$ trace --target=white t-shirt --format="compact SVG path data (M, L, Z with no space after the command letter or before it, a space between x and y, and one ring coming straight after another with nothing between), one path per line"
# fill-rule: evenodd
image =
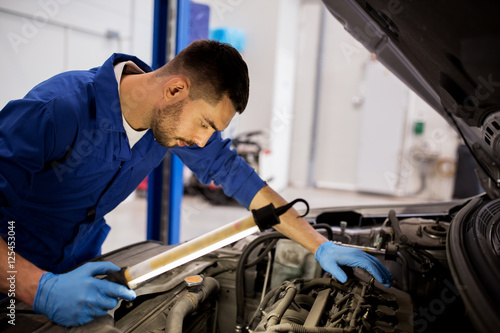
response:
M118 85L118 90L119 90L121 78L123 74L140 74L145 72L139 68L134 62L130 61L126 61L116 64L114 67L115 74ZM137 131L132 128L128 123L122 113L123 125L127 135L130 147L131 148L138 142L147 131L148 130Z

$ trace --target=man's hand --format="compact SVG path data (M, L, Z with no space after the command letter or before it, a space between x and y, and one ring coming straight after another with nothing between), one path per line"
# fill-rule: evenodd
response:
M374 276L379 282L389 287L393 277L385 267L375 258L361 250L342 246L338 246L316 231L304 218L300 218L296 210L292 208L284 214L280 216L281 223L273 226L276 230L305 247L312 253L315 253L315 257L322 267L322 268L330 273L338 280L343 283L347 280L347 274L338 266L349 266L360 267L364 269ZM259 208L272 203L277 207L283 206L288 203L282 197L268 186L264 186L254 197L250 205L250 210Z
M328 272L340 282L343 283L347 281L347 275L339 266L343 266L359 267L364 269L374 276L376 280L383 284L384 286L389 287L393 278L389 271L381 264L379 260L363 251L359 249L336 245L331 240L320 245L315 254L315 258L320 264L324 270Z
M97 317L105 315L109 309L116 307L118 303L118 298L129 300L133 300L136 296L134 291L123 286L106 280L102 280L94 277L95 275L104 274L110 271L118 271L119 267L109 262L90 262L66 274L55 274L48 272L43 274L39 280L38 289L35 298L33 307L35 312L44 314L55 323L65 326L70 326L81 325Z

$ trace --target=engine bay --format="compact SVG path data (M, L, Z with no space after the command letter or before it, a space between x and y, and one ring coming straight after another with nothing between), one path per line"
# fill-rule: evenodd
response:
M322 269L311 254L306 249L277 232L270 230L254 234L167 272L143 284L136 289L137 298L132 302L124 301L106 316L85 325L70 329L57 326L41 315L31 313L29 306L19 314L29 331L40 332L191 332L223 333L228 332L436 332L458 330L474 331L457 287L450 272L447 253L448 234L456 216L468 202L464 201L445 204L415 206L339 208L326 210L313 210L307 218L313 227L337 244L359 248L379 259L395 278L390 288L379 283L363 269L342 267L349 277L347 283L340 283ZM111 261L120 266L132 265L173 247L146 240L96 258L100 261ZM2 323L1 328L12 329Z

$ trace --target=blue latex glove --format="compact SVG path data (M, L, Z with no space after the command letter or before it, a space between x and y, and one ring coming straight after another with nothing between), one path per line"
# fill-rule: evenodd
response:
M359 267L364 269L375 277L375 279L387 287L390 287L390 282L394 279L390 273L381 263L378 259L359 249L337 245L330 241L328 241L319 246L315 254L315 258L320 264L324 270L328 272L341 283L347 282L347 275L339 266L343 266Z
M44 273L39 280L38 289L35 298L33 308L36 313L41 313L45 315L55 323L65 326L70 326L81 325L98 317L107 314L107 311L117 306L118 302L118 298L129 300L133 300L136 296L135 292L122 285L105 280L103 280L93 277L96 275L105 274L111 271L118 271L119 267L109 262L90 262L70 272L63 274Z

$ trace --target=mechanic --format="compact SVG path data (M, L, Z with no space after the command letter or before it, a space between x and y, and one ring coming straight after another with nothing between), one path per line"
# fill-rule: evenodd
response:
M94 277L120 268L109 262L93 262L84 264L72 271L68 270L99 255L102 244L110 229L103 217L124 200L163 159L168 149L183 161L204 184L213 180L247 209L256 209L272 202L276 207L285 204L285 200L262 181L252 168L230 148L230 140L222 140L220 132L226 128L236 113L242 113L248 101L249 83L247 66L237 51L229 45L213 41L196 41L189 45L172 60L155 71L136 57L114 53L102 66L86 71L71 71L57 75L37 85L23 99L10 101L0 112L0 273L1 292L7 293L9 289L9 258L15 250L15 297L33 307L35 312L44 314L56 323L66 326L80 325L106 313L117 305L119 299L133 300L136 294L124 286ZM392 276L379 261L362 251L333 244L311 227L294 209L281 216L281 222L276 229L314 253L321 266L343 283L347 278L339 265L357 266L366 269L381 283L389 286Z

